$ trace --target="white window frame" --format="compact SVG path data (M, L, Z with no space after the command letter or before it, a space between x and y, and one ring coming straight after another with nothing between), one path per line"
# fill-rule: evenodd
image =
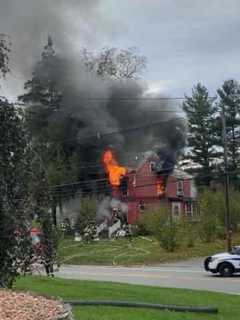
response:
M189 202L185 204L185 212L187 217L193 217L193 203L191 202ZM188 206L190 206L190 210L188 210Z
M178 180L177 183L177 196L184 196L184 185L183 180Z

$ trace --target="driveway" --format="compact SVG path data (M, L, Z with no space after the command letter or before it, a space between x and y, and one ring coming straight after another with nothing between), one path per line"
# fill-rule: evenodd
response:
M55 275L62 278L71 279L92 280L105 281L122 282L134 284L139 284L164 287L183 288L214 291L235 294L240 294L240 276L236 276L229 278L222 278L218 276L210 274L204 271L202 265L202 259L197 259L186 261L173 263L163 264L156 266L128 267L104 266L89 266L63 265Z

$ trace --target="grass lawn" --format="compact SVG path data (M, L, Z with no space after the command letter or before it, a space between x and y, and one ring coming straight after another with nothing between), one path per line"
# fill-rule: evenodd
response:
M219 308L219 313L215 315L173 312L167 311L161 311L146 309L136 309L109 307L74 307L74 313L76 320L108 320L112 319L121 320L151 320L155 319L172 320L235 320L239 319L239 314L240 296L229 295L225 294L190 290L161 288L145 286L105 282L83 281L75 280L51 279L43 277L26 277L18 279L15 285L15 289L22 290L27 290L50 296L60 297L64 299L88 299L125 300L142 302L199 306L204 305L214 306Z
M158 242L154 238L146 237L135 237L131 243L126 239L110 240L88 243L76 242L72 239L64 239L61 243L59 251L62 263L71 264L82 264L105 265L132 265L151 264L163 262L182 260L197 257L203 257L224 250L226 243L222 240L218 240L213 243L203 243L199 241L196 241L195 246L191 248L179 248L173 253L166 252L160 247ZM235 236L234 241L235 244L240 244L240 236Z

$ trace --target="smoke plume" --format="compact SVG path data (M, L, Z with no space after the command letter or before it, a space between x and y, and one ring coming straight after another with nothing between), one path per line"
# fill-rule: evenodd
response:
M115 151L121 164L135 168L145 156L148 151L153 152L160 157L163 167L173 166L185 143L185 123L170 103L160 97L146 96L145 91L145 87L141 82L134 80L103 80L85 69L81 58L75 60L65 57L60 60L61 62L55 65L52 71L52 76L56 78L57 87L63 94L60 108L61 116L67 118L71 117L75 121L69 122L70 128L66 133L70 134L74 126L74 132L73 136L66 136L66 141L80 148L83 161L91 164L100 163L103 150L110 147ZM57 120L53 118L52 121Z
M13 44L12 48L13 74L16 70L24 79L29 78L34 64L40 59L40 53L46 41L48 34L52 35L60 63L56 63L52 69L52 77L55 77L58 88L63 93L61 105L61 118L68 120L69 128L64 138L68 143L78 147L81 153L83 162L92 164L100 163L101 154L105 148L112 147L117 153L120 162L126 166L137 166L149 150L159 156L165 167L174 164L185 143L185 125L183 120L175 113L175 109L169 102L146 95L146 85L141 82L130 80L104 81L86 70L79 52L81 46L87 45L91 47L100 45L98 39L100 34L106 38L111 37L121 26L117 27L100 12L101 0L67 0L43 0L39 1L27 0L0 0L0 31L9 35ZM53 125L57 118L52 118Z

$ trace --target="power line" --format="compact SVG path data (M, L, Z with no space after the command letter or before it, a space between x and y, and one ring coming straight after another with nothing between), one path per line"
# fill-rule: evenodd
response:
M54 191L50 191L52 195L59 195L82 194L86 194L90 195L88 194L92 193L87 190L76 191L72 190L52 190ZM194 181L195 179L194 177L184 178L169 175L167 176L172 177L175 179L171 181L168 181L165 185L174 184L179 181L184 181L182 182L189 181ZM106 191L110 191L112 187L111 186L110 184L106 185L98 185L96 188L96 192L91 192L94 194ZM137 185L133 187L135 188L142 188L150 186L155 186L157 183L157 181L151 183L135 184ZM223 174L217 177L211 179L213 180L218 180L221 176L225 176ZM88 184L86 185L82 185L82 187L92 187L92 184ZM109 182L107 178L105 179L101 179L101 181ZM98 182L98 179L94 180L91 181L93 182ZM206 175L205 177L210 177L210 175ZM164 177L164 175L160 175L160 177ZM121 189L120 185L119 188ZM150 174L149 177L151 177ZM68 185L71 186L71 184ZM79 186L78 184L79 188L81 185Z
M102 186L98 186L96 189L96 192L92 192L85 190L76 190L78 191L70 190L59 190L51 191L50 189L50 194L57 196L58 195L63 195L63 197L71 196L80 194L81 195L96 195L96 193L105 192L110 192L112 188L110 184ZM173 177L173 178L177 179L173 181L168 181L167 184L174 184L179 181L194 181L195 179L194 177L184 178L180 178L173 176L170 173L169 177ZM149 186L155 186L157 182L153 182L155 183L152 183L137 185L133 188L141 188ZM100 180L105 182L109 182L109 181L106 177L105 179L87 180L89 182L96 182ZM225 173L221 173L223 174L218 175L218 177L212 177L212 181L217 180L225 175ZM22 200L27 201L26 198L18 198L12 200L16 201L20 201ZM74 183L64 184L64 186L70 186L74 184L78 184L75 181ZM201 178L211 177L211 175L205 175ZM236 173L236 171L231 171L228 173L232 174ZM84 187L91 187L92 185L91 183ZM56 187L59 187L63 185L61 185L56 185ZM161 178L165 175L160 175ZM2 202L9 202L6 200ZM84 180L80 182L84 183ZM148 177L147 175L144 177ZM119 189L121 190L120 186Z
M138 97L114 97L108 96L110 97L81 97L81 101L113 101L117 100L118 101L142 101L140 100L146 101L150 100L148 101L154 100L152 101L164 100L162 101L169 100L184 100L189 97L188 96L184 97L142 97L144 96ZM218 97L214 96L209 96L208 99L215 99ZM19 104L25 105L24 103L20 102L15 102Z
M134 127L126 129L118 130L102 134L98 132L97 131L95 135L91 135L83 137L77 137L66 139L52 140L52 142L61 142L76 141L86 140L94 138L100 139L104 137L107 137L113 135L125 133L130 133L138 130L150 128L148 127L154 127L160 125L160 124L169 122L172 120L177 120L175 119L182 120L187 120L183 117L175 117L168 120L161 120L163 121L154 122L141 126Z

